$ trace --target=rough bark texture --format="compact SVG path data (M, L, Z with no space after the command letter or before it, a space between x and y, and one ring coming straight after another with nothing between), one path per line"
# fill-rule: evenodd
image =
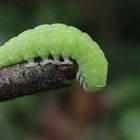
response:
M0 70L0 101L3 101L19 97L23 96L37 93L43 91L47 91L52 89L56 89L68 86L70 85L70 81L74 79L76 74L76 69L75 65L58 65L58 66L50 64L46 65L39 65L39 64L36 66L28 68L23 65L25 64L19 64L21 65L17 65L6 68Z

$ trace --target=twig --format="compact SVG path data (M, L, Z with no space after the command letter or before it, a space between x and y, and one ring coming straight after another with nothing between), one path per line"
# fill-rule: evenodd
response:
M38 64L37 66L28 68L23 65L25 64L19 64L21 65L17 65L6 68L0 70L0 101L3 101L27 95L29 95L44 91L53 90L51 89L56 89L68 86L70 85L70 81L74 79L76 74L76 69L75 65L58 65L58 66L50 64L46 65L40 65Z

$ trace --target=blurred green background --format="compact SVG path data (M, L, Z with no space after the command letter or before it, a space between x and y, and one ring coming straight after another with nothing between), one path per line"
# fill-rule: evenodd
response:
M140 46L140 0L109 0L105 1L101 0L72 0L70 1L60 0L2 0L0 2L0 45L2 45L5 41L27 29L32 28L38 25L46 23L54 23L59 22L74 26L88 33L92 38L98 42L105 53L109 63L108 83L106 87L98 93L88 94L90 93L85 94L82 88L78 84L74 82L72 87L48 92L44 94L39 94L20 98L10 101L0 103L0 140L140 140Z

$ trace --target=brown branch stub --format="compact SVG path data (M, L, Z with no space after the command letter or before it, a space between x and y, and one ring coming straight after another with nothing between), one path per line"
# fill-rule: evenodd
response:
M31 67L28 68L23 65L25 64L19 64L21 65L17 65L6 68L0 70L0 101L3 101L19 97L27 95L33 94L44 91L48 91L48 90L61 88L70 85L70 81L74 79L76 74L76 69L75 65L59 65L57 66L52 64L44 65L40 65L38 64L37 66Z

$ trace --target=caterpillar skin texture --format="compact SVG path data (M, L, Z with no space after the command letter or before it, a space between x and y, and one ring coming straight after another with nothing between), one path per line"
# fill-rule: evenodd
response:
M86 90L92 91L96 91L105 86L106 84L107 74L107 70L108 64L103 52L99 47L97 43L91 39L89 35L80 31L80 30L72 26L68 26L63 24L55 23L55 24L48 25L50 24L41 25L33 29L28 30L11 39L7 42L1 47L0 48L0 69L12 65L24 62L26 61L29 62L27 66L35 66L34 59L40 57L41 57L43 61L42 64L52 63L55 64L70 64L73 62L68 58L71 58L77 62L78 66L78 70L76 78L84 88ZM60 56L65 60L62 62L59 61ZM53 58L53 60L50 60L49 58L50 54Z

